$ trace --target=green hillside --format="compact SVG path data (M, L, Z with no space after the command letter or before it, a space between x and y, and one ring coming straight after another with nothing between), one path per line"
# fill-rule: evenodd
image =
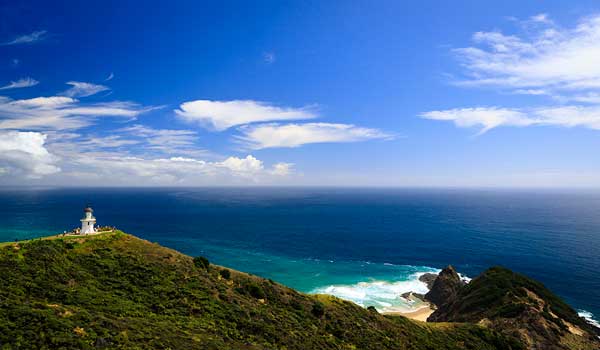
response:
M181 349L520 349L520 345L487 328L468 324L428 324L399 317L387 317L333 297L305 295L271 281L220 267L206 264L205 260L192 258L174 251L120 232L81 238L71 237L5 244L0 249L0 349L70 349L74 348Z
M269 280L213 265L200 256L195 258L118 231L90 236L51 237L24 242L0 244L0 349L88 349L109 348L132 349L594 349L600 348L595 329L578 317L575 311L538 282L500 267L491 268L467 285L456 287L430 318L430 323L415 321L399 316L385 316L331 296L303 294ZM456 272L448 267L446 273L450 278L438 278L433 285L432 293L448 289Z

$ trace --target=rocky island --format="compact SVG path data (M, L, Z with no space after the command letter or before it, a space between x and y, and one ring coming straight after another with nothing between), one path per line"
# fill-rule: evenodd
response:
M307 295L266 279L214 265L202 257L194 258L116 230L89 236L70 236L0 244L0 348L5 349L270 349L600 349L599 330L585 322L573 309L539 283L501 267L492 267L465 285L452 268L446 268L437 276L428 276L431 290L423 297L436 305L436 310L425 323L400 316L381 315L376 311L328 295Z

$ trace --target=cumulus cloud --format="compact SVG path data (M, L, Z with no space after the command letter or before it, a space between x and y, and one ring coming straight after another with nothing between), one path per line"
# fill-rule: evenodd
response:
M46 30L43 30L39 31L35 31L29 34L19 36L10 41L2 43L1 45L7 46L8 45L12 45L25 44L37 42L46 39L47 35L47 31Z
M65 84L71 85L72 87L68 89L61 93L61 95L71 97L85 97L94 95L100 92L110 90L107 86L84 82L70 81Z
M48 151L45 146L46 136L37 132L0 131L0 166L3 174L14 173L32 178L36 178L55 173L60 171L60 167L56 166L57 158Z
M317 117L316 113L312 111L310 107L299 108L279 107L262 102L247 100L217 101L204 100L196 100L181 104L180 108L174 111L183 121L198 123L205 127L219 131L227 129L234 126L258 122L286 120L296 120L309 119Z
M435 120L451 121L458 127L468 128L469 127L481 127L480 134L484 133L494 128L502 126L512 126L516 127L531 126L539 126L582 127L596 130L600 130L600 106L558 106L554 107L543 107L523 109L516 109L492 107L484 108L467 108L432 111L420 114L423 118Z
M90 125L95 118L109 116L133 119L140 114L154 109L154 107L143 107L134 103L117 101L101 103L85 104L73 98L64 96L38 97L29 99L15 100L0 96L0 129L54 130L60 130L75 129Z
M477 46L456 49L455 52L466 70L468 78L458 84L476 86L497 86L509 88L541 88L560 90L576 90L600 87L600 67L597 63L600 56L600 15L583 18L574 28L564 29L554 25L547 15L543 14L532 17L531 20L543 25L528 34L518 35L508 35L498 31L488 32L478 32L473 35L473 41Z
M26 78L22 78L16 81L12 81L8 84L4 86L0 87L0 90L6 90L11 89L22 88L31 87L36 85L40 83L36 80L29 77Z
M264 169L262 161L261 161L250 155L249 154L246 158L230 157L222 162L218 163L218 165L226 168L236 173L245 174L252 174L263 170Z
M244 134L237 138L250 149L258 149L278 147L298 147L305 144L316 143L347 142L352 142L363 141L373 139L390 139L392 136L377 129L359 127L349 124L317 123L291 124L277 124L273 123L254 126L241 127L240 131Z
M272 171L271 169L271 174L279 176L286 176L292 173L293 169L293 164L291 163L286 163L282 162L274 165Z

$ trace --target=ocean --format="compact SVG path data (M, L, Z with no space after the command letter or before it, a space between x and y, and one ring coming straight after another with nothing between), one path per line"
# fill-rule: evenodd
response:
M213 263L269 278L304 292L333 294L365 306L373 306L383 311L408 311L420 307L399 297L405 291L427 292L425 285L417 280L420 274L437 271L450 263L465 277L474 277L490 266L501 265L539 280L590 319L600 315L600 192L578 190L365 189L333 188L160 188L126 189L102 188L57 189L53 188L15 189L3 188L0 192L0 241L10 241L60 233L78 226L85 205L89 202L100 225L115 226L124 231L194 256L203 254Z

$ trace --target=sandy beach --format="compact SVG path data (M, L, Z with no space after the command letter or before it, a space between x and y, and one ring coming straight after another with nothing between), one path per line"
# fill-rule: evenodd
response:
M432 306L427 305L414 311L406 312L395 311L391 312L384 312L384 314L389 315L399 315L415 320L426 322L427 318L432 314L434 310L430 307Z

